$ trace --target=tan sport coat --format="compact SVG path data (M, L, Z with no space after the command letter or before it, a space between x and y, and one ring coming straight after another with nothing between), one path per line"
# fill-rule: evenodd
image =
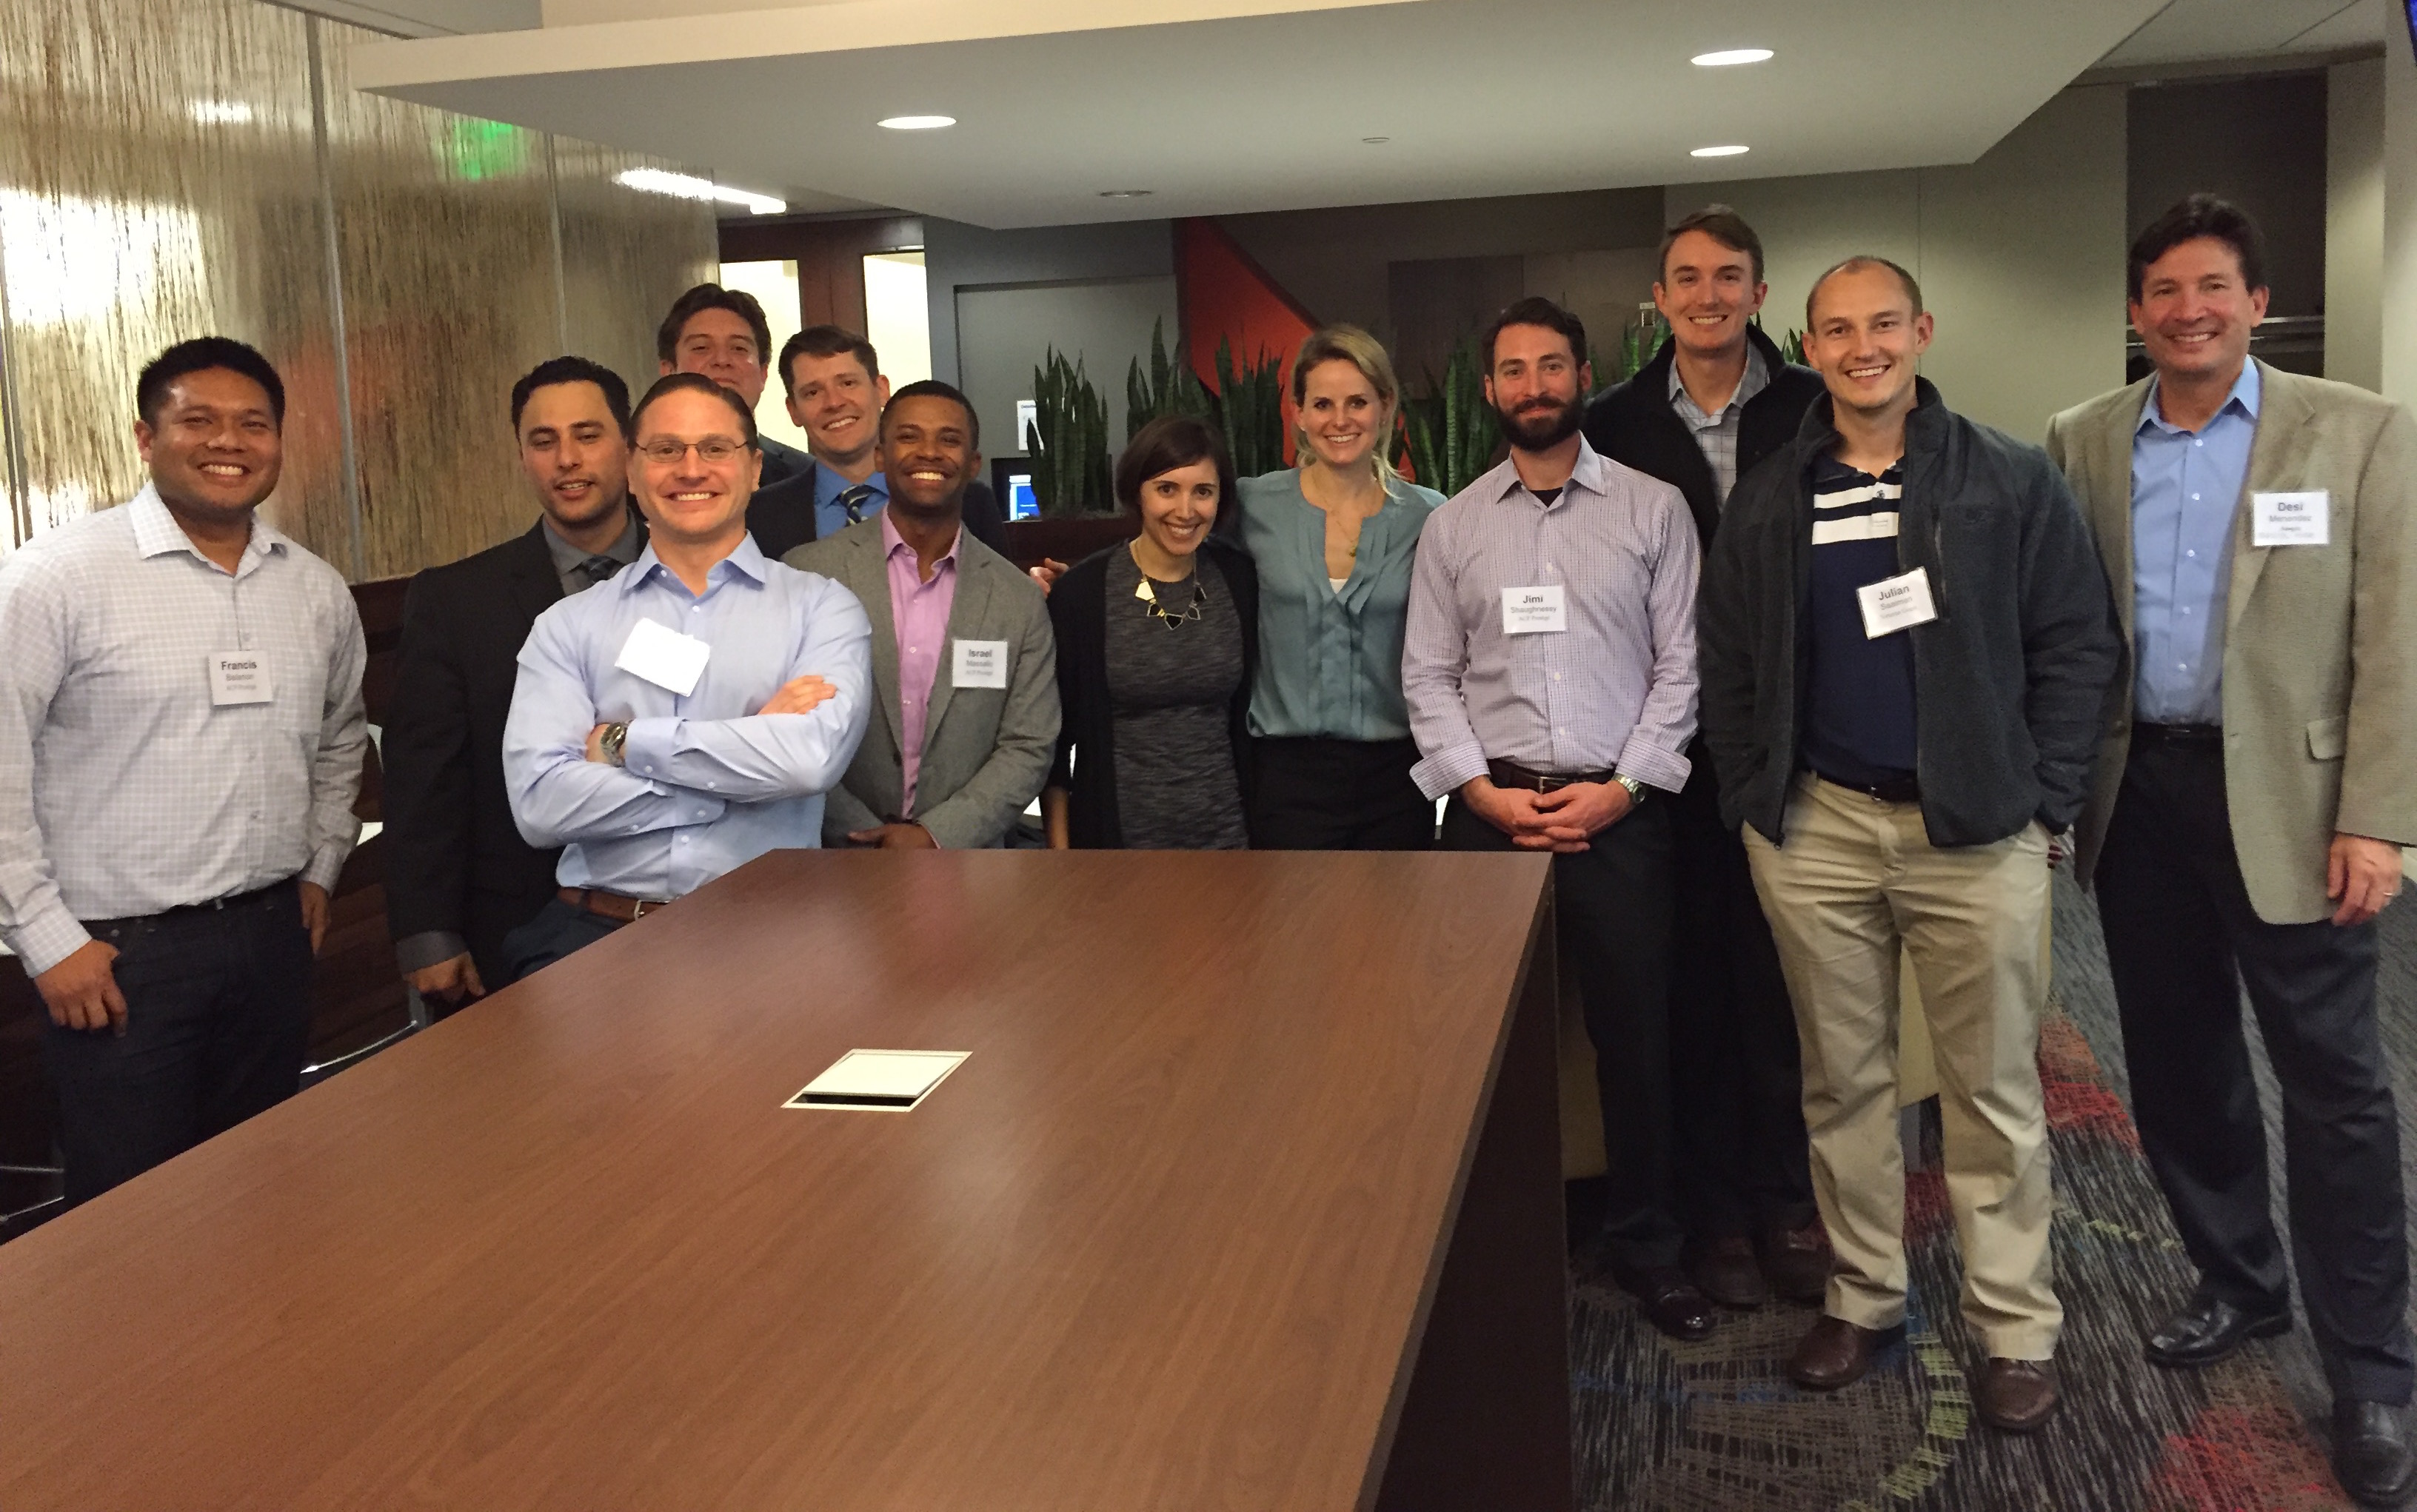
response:
M2417 423L2407 410L2363 389L2260 366L2261 403L2243 496L2237 506L2223 638L2222 696L2227 793L2234 847L2254 909L2268 923L2310 923L2333 914L2326 893L2328 848L2336 832L2417 844ZM2135 614L2131 485L2133 443L2151 385L2147 379L2060 413L2050 423L2045 445L2082 505L2115 594L2126 649L2079 834L2078 874L2086 885L2094 870L2123 775L2131 730ZM2329 543L2321 546L2257 547L2252 543L2251 492L2318 490L2330 494Z

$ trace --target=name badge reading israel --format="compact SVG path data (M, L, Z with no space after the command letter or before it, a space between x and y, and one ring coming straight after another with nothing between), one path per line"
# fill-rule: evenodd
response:
M212 704L216 706L260 704L273 703L273 688L264 654L256 651L211 652L206 658Z
M1506 635L1560 632L1566 629L1564 586L1558 584L1502 589L1502 632Z
M710 644L650 620L640 620L632 628L614 666L684 698L692 691L709 658Z
M1008 686L1008 643L1004 641L971 641L960 639L952 642L951 685L958 688L1005 689Z
M1932 622L1938 617L1924 567L1918 567L1906 574L1878 581L1857 590L1867 638L1876 639L1919 625Z
M2253 492L2253 546L2270 547L2328 544L2330 513L2328 490L2295 491Z

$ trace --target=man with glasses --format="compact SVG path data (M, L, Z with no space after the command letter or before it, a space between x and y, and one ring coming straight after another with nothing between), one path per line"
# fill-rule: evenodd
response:
M674 303L658 330L659 374L698 373L737 393L752 412L758 404L768 381L771 339L768 322L759 301L752 295L708 282L692 287ZM758 437L762 486L767 488L797 476L811 467L807 455L773 439Z
M761 470L752 415L740 395L701 375L680 373L660 379L632 413L633 493L649 525L649 543L634 564L600 589L561 601L539 618L524 649L503 750L514 822L531 845L563 847L556 897L504 945L516 980L773 849L819 846L825 797L853 760L871 709L871 627L861 603L839 583L767 560L747 534L744 512Z

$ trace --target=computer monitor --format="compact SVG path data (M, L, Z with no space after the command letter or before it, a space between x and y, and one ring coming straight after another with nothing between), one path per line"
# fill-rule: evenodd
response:
M2412 63L2417 63L2417 0L2403 0L2398 8L2404 22L2403 38L2410 44Z
M1001 457L991 460L992 487L1009 521L1040 519L1040 509L1033 486L1031 460L1025 457Z

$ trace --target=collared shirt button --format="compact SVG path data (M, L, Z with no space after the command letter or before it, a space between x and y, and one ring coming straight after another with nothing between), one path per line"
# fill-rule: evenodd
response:
M2201 494L2195 492L2190 496L2194 502L2198 502L2201 498Z
M2195 559L2196 555L2195 550L2186 550L2184 553L2186 558Z

